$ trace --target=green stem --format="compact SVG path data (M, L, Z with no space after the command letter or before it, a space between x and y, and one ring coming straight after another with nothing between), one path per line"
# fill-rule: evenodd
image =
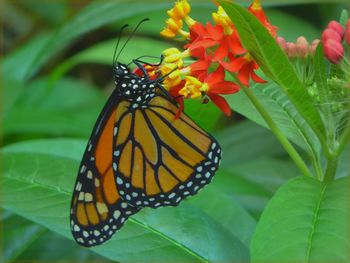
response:
M332 159L328 159L326 170L325 174L324 179L323 181L328 183L334 180L334 176L335 177L338 164L338 158L336 157Z
M285 136L284 136L263 106L259 101L252 91L248 88L244 87L239 81L237 81L243 91L247 96L261 115L270 128L273 133L287 152L298 167L303 175L307 176L312 177L312 175L310 171L304 161L299 154Z

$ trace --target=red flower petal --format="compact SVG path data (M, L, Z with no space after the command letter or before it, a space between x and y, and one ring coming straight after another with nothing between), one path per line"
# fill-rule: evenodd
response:
M174 120L175 118L175 120L178 119L184 110L184 97L182 96L180 97L176 99L175 99L178 104L178 109L176 113Z
M266 83L267 81L261 78L253 71L251 73L251 77L254 82L259 83Z
M239 70L243 67L246 62L246 59L243 57L237 57L239 58L234 58L228 62L220 62L221 65L227 70L231 72L235 72Z
M184 47L190 49L190 50L192 54L192 50L199 48L206 48L214 46L217 44L217 41L209 39L203 39L192 42Z
M197 22L195 24L190 27L190 36L191 42L195 41L196 39L206 34L206 28L201 24Z
M214 94L210 94L209 96L214 103L226 116L230 116L232 112L230 107L226 100L222 97L218 95Z
M223 33L224 31L222 27L217 25L214 26L212 25L208 22L206 26L208 35L208 37L214 40L218 41L223 37Z
M242 46L238 35L235 33L234 33L229 37L227 39L228 43L232 53L235 55L239 55L245 53L246 51Z
M220 82L224 81L225 77L225 71L223 67L221 66L219 66L216 71L208 75L208 76L205 80L205 81L209 86L209 87L218 82Z
M203 59L206 57L206 49L203 47L197 47L199 48L191 49L190 50L190 54L191 56L196 58ZM186 46L188 46L187 44Z
M238 90L239 92L239 86L235 83L228 81L222 81L224 82L220 82L213 84L214 85L210 86L209 93L218 94L232 94L237 92Z
M252 70L251 67L251 63L247 63L249 64L245 64L239 71L237 76L239 80L243 85L247 87L249 86L249 82L250 74Z
M226 57L228 57L227 56L229 52L229 46L227 42L225 41L220 41L222 42L218 43L219 45L213 56L213 60L215 61L219 61Z
M206 60L199 60L195 62L190 65L191 71L206 70L208 69L211 63L210 61Z

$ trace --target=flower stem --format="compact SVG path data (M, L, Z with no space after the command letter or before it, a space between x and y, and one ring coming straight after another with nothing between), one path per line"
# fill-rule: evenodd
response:
M260 114L268 125L275 136L279 141L283 147L287 152L298 167L303 175L306 176L312 177L312 175L309 169L299 154L288 140L283 134L272 119L268 112L265 109L254 94L250 89L245 87L240 83L238 81L238 83L243 91L250 100Z
M334 180L334 176L335 177L338 164L338 158L336 157L332 159L328 159L327 165L324 178L324 182L328 183Z

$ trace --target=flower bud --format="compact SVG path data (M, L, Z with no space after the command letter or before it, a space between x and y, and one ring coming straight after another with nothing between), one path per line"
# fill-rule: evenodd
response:
M281 48L282 49L283 49L286 54L287 50L287 44L284 38L282 37L277 37L276 40L278 44Z
M346 42L350 47L350 19L348 19L345 27L345 31L344 36Z
M191 8L187 0L180 0L176 2L174 7L172 9L167 12L168 16L176 20L180 20L183 19L190 13L191 9Z
M344 55L344 48L341 43L333 39L329 39L325 42L323 42L324 54L327 59L332 63L337 65Z
M300 58L306 58L308 54L309 48L309 44L305 37L301 36L297 38L296 45L297 53Z
M327 28L332 29L337 32L340 36L342 39L344 35L344 30L340 23L334 20L333 20L328 24Z
M309 52L312 57L314 55L317 48L320 42L320 41L319 39L315 39L315 41L314 39L309 47Z
M332 39L340 43L342 39L341 38L341 37L338 32L333 29L329 28L328 28L324 30L322 34L322 42L324 43L326 42L330 39Z
M297 51L296 44L292 42L287 42L287 54L289 58L293 58L297 56Z

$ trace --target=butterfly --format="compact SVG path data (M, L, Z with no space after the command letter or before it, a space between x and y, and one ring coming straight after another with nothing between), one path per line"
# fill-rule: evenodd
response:
M195 194L211 181L219 165L221 157L221 149L217 141L184 113L175 118L178 110L177 104L162 86L160 78L154 80L149 77L145 69L139 60L133 60L134 64L143 72L141 76L133 73L127 65L118 62L114 59L113 67L114 77L116 87L103 108L96 122L86 148L81 162L72 197L70 215L71 231L78 244L88 247L101 244L110 239L115 232L120 229L128 218L144 207L156 208L166 206L176 206L187 197Z

